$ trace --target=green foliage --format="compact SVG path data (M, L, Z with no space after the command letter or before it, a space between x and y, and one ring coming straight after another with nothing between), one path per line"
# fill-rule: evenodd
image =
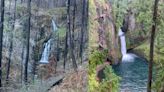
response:
M143 25L143 29L141 30L145 30L148 34L151 29L152 23L153 6L154 1L153 0L147 1L139 0L135 0L129 4L129 7L132 9L135 14L136 20L136 22L142 25Z
M88 73L89 77L88 75L89 87L89 92L94 92L95 91L95 87L96 89L99 85L99 84L96 79L96 67L101 64L102 64L105 59L105 57L108 55L104 52L106 51L101 51L103 52L99 51L96 50L90 54L89 59L89 68Z
M65 7L58 7L60 8L55 8L48 10L48 13L51 15L55 15L53 14L58 15L62 15L62 16L67 14L67 10L66 12L67 8Z
M96 47L98 47L97 40L98 42L97 38L98 40L98 33L96 32L98 29L98 22L96 21L95 20L97 14L96 11L96 6L94 2L94 0L89 0L89 20L88 21L89 25L88 29L89 27L88 31L89 29L89 38L90 36L89 43L89 50L92 50ZM104 0L100 0L102 1Z
M119 82L121 78L114 73L111 66L106 66L104 71L105 75L105 79L101 82L100 81L100 85L98 89L99 91L97 92L118 92L118 91L120 84Z
M118 92L119 86L119 82L120 78L114 73L111 66L107 66L104 71L105 75L105 79L101 82L99 83L96 79L97 75L96 77L96 67L99 65L103 64L103 61L104 63L106 57L107 57L108 52L107 50L101 51L94 50L96 51L92 52L89 58L89 67L88 74L89 88L89 92Z
M95 92L95 90L99 85L98 81L94 78L96 78L96 69L93 71L92 69L92 73L90 69L89 71L90 73L88 75L88 92Z
M153 87L156 92L160 92L160 89L163 87L164 83L163 84L164 78L164 67L163 69L164 63L160 63L157 67L157 71L155 81L153 84Z
M65 27L62 27L58 28L58 29L55 33L55 34L59 34L60 39L61 38L65 37L66 33L66 28Z
M122 26L123 21L124 17L127 12L128 6L127 8L128 4L128 0L110 0L110 1L112 4L112 11L113 17L116 23L116 27L119 28L121 26Z
M131 1L127 0L110 0L110 1L112 4L112 9L113 17L116 23L116 27L118 28L123 25L122 24L122 23L125 16L128 13L127 10L131 10L135 15L136 21L137 23L143 25L143 30L146 30L148 34L151 28L152 22L152 13L153 1L151 0L150 1L136 0ZM138 33L136 34L140 35L142 31L137 31Z
M102 51L98 51L96 50L92 53L91 54L89 57L89 65L90 63L89 68L93 69L94 68L95 69L97 65L103 64L104 60L105 62L105 57L107 57L107 51L105 50L101 52Z
M157 20L158 18L157 26L156 37L155 41L156 53L158 54L157 59L157 68L156 66L157 71L155 80L154 85L155 91L160 92L160 90L164 85L163 80L164 82L164 57L163 59L164 53L164 42L163 44L164 40L164 30L163 32L164 24L164 18L163 14L164 16L164 10L163 12L164 8L164 5L162 0L159 1L158 10L158 16Z

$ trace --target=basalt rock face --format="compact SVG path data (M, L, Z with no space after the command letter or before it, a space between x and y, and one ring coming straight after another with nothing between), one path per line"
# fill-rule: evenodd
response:
M93 48L103 47L104 49L108 49L109 51L109 55L114 62L117 63L120 56L120 54L118 42L118 38L115 26L115 24L112 17L112 13L111 8L112 10L110 3L106 0L102 0L101 2L97 0L89 0L90 4L89 21L90 25L89 23L90 28L89 31L90 43L90 47ZM89 49L91 50L93 49Z

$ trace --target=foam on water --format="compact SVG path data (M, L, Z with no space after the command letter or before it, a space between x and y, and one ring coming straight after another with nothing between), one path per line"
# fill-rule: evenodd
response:
M135 58L137 58L137 56L136 55L131 53L126 53L128 54L123 55L122 60L122 62L134 62Z

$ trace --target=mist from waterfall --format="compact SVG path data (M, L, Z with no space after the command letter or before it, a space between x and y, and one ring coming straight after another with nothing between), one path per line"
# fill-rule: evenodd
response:
M44 48L40 62L41 63L49 63L49 58L51 47L51 39L50 39L43 45L45 45ZM56 24L54 20L52 20L52 29L54 33L57 29L57 28Z
M120 37L121 47L122 58L122 62L133 62L135 58L136 57L138 57L136 55L131 53L127 53L126 42L125 36L125 32L123 32L120 28L119 31L118 36Z

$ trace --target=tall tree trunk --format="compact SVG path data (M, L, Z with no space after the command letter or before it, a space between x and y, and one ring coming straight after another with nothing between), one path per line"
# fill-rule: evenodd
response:
M27 39L27 45L26 49L27 53L26 54L25 65L24 76L24 80L26 84L28 80L28 64L29 58L29 54L30 42L29 44L30 40L30 27L31 13L31 0L28 0L27 6L28 10L28 14L27 23L27 35L26 33L27 37L26 35Z
M38 44L37 44L34 46L33 50L34 48L33 52L34 50L34 55L33 56L34 60L33 65L33 71L32 69L33 74L32 79L34 83L35 80L35 76L37 73L37 68L38 62L36 61L39 61L39 55L38 57L39 49ZM40 7L39 9L40 4L40 0L36 0L36 2L35 2L37 5L37 9L39 12ZM36 15L34 20L38 23L38 18L37 20L38 14L38 12L36 12L35 15ZM38 40L38 35L36 31L36 39L35 37L36 44L37 42ZM38 31L40 30L39 28Z
M89 12L88 14L89 4L89 0L86 0L86 10L85 14L86 12L85 17L85 36L84 40L85 38L84 43L84 47L86 42L87 44L88 38L88 33L89 35L88 30L88 18L89 14L88 16Z
M72 37L73 43L74 43L74 37L75 25L76 12L76 0L74 0L74 4L73 8L74 6L73 11L73 19L72 32ZM74 45L76 44L71 44L73 45L73 50L75 46Z
M39 54L39 48L38 44L37 44L33 47L33 58L34 62L33 60L32 71L32 75L33 73L32 78L34 84L35 81L35 76L37 72L36 73L38 62L36 61L39 61L38 52ZM36 43L37 43L38 39L38 37L36 33L36 38L35 39Z
M11 10L10 12L11 8L11 4L12 0L9 0L8 11L9 11L8 16L9 14L8 18L9 16L8 21L8 22L7 26L10 27L11 15Z
M155 0L154 5L153 21L152 29L151 34L150 48L150 55L149 68L148 82L147 92L151 92L152 80L152 75L153 61L154 53L153 55L154 51L154 46L155 32L157 24L157 17L158 5L158 1L160 0Z
M83 45L84 37L84 29L86 17L85 19L86 16L85 15L86 4L86 0L83 0L83 4L82 13L82 21L81 30L81 34L80 47L80 53L79 53L81 60L81 64L82 62L83 56L82 58L83 51L83 47L84 43Z
M64 60L63 67L65 71L66 62L67 60L68 48L68 32L66 32L65 43L64 58Z
M60 47L59 49L60 41L59 34L58 32L57 41L57 51L56 60L59 61L60 59Z
M15 0L14 10L14 14L13 19L14 19L12 24L11 33L10 45L9 50L9 59L8 64L6 77L6 81L9 81L8 78L9 80L10 69L11 61L13 49L13 32L15 28L15 24L16 14L16 6L17 0ZM7 83L8 83L9 82L7 82Z
M4 12L5 0L1 0L1 8L0 6L1 14L0 27L0 87L2 87L2 54L3 40L3 36L4 22Z
M70 0L68 0L67 5L68 3L67 10L67 20L68 32L69 36L70 40L69 38L70 50L72 52L70 52L73 65L74 70L77 71L77 66L75 56L73 50L74 49L73 45L74 47L73 43L74 44L72 39L71 30L71 18L70 14L71 16L70 11L70 3L71 5Z
M21 59L22 59L21 62L21 85L23 82L23 68L24 56L24 47L25 49L24 42L22 48Z

